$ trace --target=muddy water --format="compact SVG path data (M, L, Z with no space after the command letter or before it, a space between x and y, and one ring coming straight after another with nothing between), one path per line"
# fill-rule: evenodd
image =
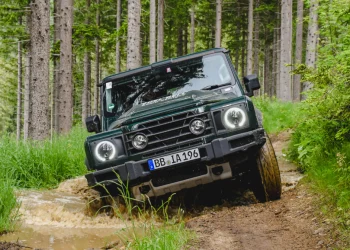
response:
M114 217L112 218L106 214L101 214L94 216L89 216L85 215L86 209L86 197L90 195L84 179L80 178L75 180L70 180L62 184L57 190L49 191L36 191L24 190L17 193L18 199L21 203L20 213L21 215L21 224L15 232L0 236L0 241L15 241L18 239L24 245L37 248L46 249L83 249L100 248L114 242L118 241L121 230L127 228L131 228L129 222L119 218Z
M287 132L283 132L279 134L279 135L272 138L272 143L275 150L275 153L279 163L279 167L281 175L282 187L282 191L284 192L294 188L303 177L303 176L297 169L295 165L287 160L285 156L285 152L287 148L288 143L286 142L290 139L290 134Z
M85 178L81 177L73 180L69 180L61 184L56 190L46 191L36 191L26 190L18 191L17 195L21 205L20 211L21 215L21 224L15 232L0 236L0 241L15 241L19 240L23 245L35 248L46 249L100 249L105 246L110 245L116 242L120 242L120 235L123 239L128 238L132 238L132 232L128 232L130 228L129 222L119 218L111 217L104 213L94 216L90 216L86 215L86 200L93 198L97 195L87 188L87 184ZM272 138L273 143L279 163L283 187L284 192L295 187L295 186L302 177L294 165L285 160L283 150L289 137L288 133L282 133L276 138ZM118 244L117 249L122 245Z

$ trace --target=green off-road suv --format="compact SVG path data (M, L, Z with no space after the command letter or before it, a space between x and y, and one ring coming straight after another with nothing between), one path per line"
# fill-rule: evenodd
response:
M255 90L261 87L255 74L244 77L245 93L230 59L228 51L220 48L210 50L162 61L143 67L113 75L104 79L101 84L101 121L98 115L87 118L86 123L88 131L97 133L88 137L85 142L86 166L91 172L85 175L89 185L101 191L101 184L108 190L113 192L116 190L115 183L123 181L136 199L162 195L193 187L227 179L232 179L244 175L257 199L263 201L279 199L281 194L281 183L279 170L274 151L270 141L262 126L261 113L255 109L250 97Z

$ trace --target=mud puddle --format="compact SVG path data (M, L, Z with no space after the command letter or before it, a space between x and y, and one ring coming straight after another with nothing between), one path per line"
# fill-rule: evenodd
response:
M18 240L20 244L30 247L44 249L90 249L95 248L99 249L108 245L113 242L120 242L120 237L127 237L125 233L130 226L129 221L119 218L110 216L106 213L101 213L94 216L86 215L87 209L86 210L87 199L93 199L95 193L87 188L86 182L84 178L79 178L74 180L70 180L61 184L56 190L46 191L40 191L22 190L17 192L18 199L21 204L19 212L21 216L20 224L18 228L15 232L0 236L0 241L9 241L13 242Z
M286 155L284 151L287 149L287 145L290 138L290 133L288 132L283 132L271 138L273 146L274 147L276 156L279 163L279 167L281 175L282 187L282 191L284 192L293 189L303 177L303 176L297 169L297 167L286 159Z

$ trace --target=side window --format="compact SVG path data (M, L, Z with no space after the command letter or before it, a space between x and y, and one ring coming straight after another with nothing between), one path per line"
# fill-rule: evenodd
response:
M106 85L105 96L106 94L106 111L110 113L114 111L113 110L115 106L112 100L112 82L107 82Z

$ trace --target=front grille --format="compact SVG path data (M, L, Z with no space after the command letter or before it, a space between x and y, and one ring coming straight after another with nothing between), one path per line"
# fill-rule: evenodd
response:
M195 113L193 110L188 112L184 112L143 123L137 124L137 129L131 132L125 134L128 153L132 155L142 153L143 158L171 151L178 149L182 149L194 145L198 145L202 144L202 136L208 136L214 133L214 129L210 117L210 113ZM204 133L198 136L191 133L189 129L189 123L196 118L200 118L206 123L206 129ZM138 133L144 133L148 138L148 146L142 150L135 149L132 144L132 138Z
M171 169L163 169L163 171L156 172L156 170L153 174L152 181L153 186L157 187L177 182L188 179L207 174L208 172L206 165L202 164L194 164L196 165L190 164L192 165L188 165Z

